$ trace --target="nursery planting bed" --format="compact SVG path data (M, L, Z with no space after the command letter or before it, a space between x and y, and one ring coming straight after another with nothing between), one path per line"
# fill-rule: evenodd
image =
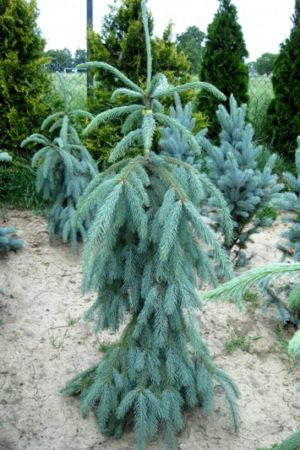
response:
M9 211L1 222L17 228L19 237L25 240L24 249L16 253L12 252L0 260L0 288L6 292L0 299L0 450L134 450L134 435L130 431L119 440L103 437L97 431L93 414L84 420L81 415L78 400L64 397L58 392L69 379L81 371L98 362L101 357L100 345L115 340L117 336L110 331L94 336L92 325L82 319L84 311L91 305L92 296L81 297L80 290L82 274L80 256L73 257L68 246L57 243L50 248L46 228L46 220L29 212ZM232 432L230 420L223 395L218 391L214 412L211 416L205 417L199 408L185 414L186 425L184 430L178 437L178 448L182 450L252 450L270 446L283 440L298 428L300 417L300 393L296 392L300 381L300 374L295 362L289 360L283 348L293 330L278 331L276 315L270 311L266 315L262 314L259 307L249 303L245 313L241 313L233 304L208 304L199 314L199 323L214 359L238 384L241 394L239 405L241 420L240 434L236 435ZM278 220L270 229L266 229L254 236L254 243L249 246L249 254L255 252L250 267L278 261L281 256L275 247L285 226ZM164 450L164 445L160 440L150 445L149 449Z

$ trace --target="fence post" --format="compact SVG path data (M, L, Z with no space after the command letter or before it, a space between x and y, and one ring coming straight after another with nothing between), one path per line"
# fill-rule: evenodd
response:
M90 55L90 51L88 39L88 30L93 28L93 0L87 0L86 7L87 5L87 32L86 36L87 44L87 61L89 61ZM88 69L87 74L87 95L88 97L92 95L93 85L93 77L92 73Z

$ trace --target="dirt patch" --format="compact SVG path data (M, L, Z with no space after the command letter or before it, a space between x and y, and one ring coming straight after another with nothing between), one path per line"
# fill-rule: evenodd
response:
M25 240L24 250L9 255L0 261L0 287L7 293L0 300L0 349L1 353L0 380L0 449L7 450L130 450L134 448L134 433L126 434L118 441L101 436L97 430L93 415L84 420L81 415L78 401L61 396L59 391L72 376L98 362L101 357L100 344L116 339L116 334L106 332L96 336L92 333L92 325L82 320L83 313L92 302L92 297L79 295L82 275L80 256L73 257L68 246L61 245L49 246L45 219L28 212L8 212L8 222L17 228L19 238ZM241 427L239 435L232 434L230 420L222 393L217 392L214 414L204 417L200 408L186 414L186 428L178 438L178 448L182 450L210 449L215 450L254 450L259 447L267 447L283 439L296 430L300 419L300 395L296 391L300 378L299 372L291 363L283 349L286 336L278 333L276 318L271 314L263 315L258 307L251 304L246 313L240 313L232 304L209 304L199 314L201 329L217 364L229 373L239 386L241 397L239 404L241 419ZM255 252L252 266L278 261L280 256L275 247L284 225L277 221L272 228L264 230L257 234L249 248L249 252ZM160 441L152 444L150 449L163 450L164 445Z

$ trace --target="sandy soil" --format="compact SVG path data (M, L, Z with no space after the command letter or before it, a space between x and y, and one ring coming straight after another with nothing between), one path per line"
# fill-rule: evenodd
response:
M93 415L84 420L81 415L78 401L61 396L59 391L71 377L95 363L101 358L99 343L114 340L116 335L107 333L94 337L91 325L82 320L83 313L91 303L92 298L80 296L81 272L80 257L72 257L69 248L60 244L49 247L45 219L28 212L10 211L7 215L8 224L17 226L19 237L25 240L24 250L12 253L0 261L0 286L7 293L0 300L0 450L130 450L134 448L134 433L127 434L118 441L101 436L97 431ZM241 393L239 404L241 419L241 429L238 435L233 434L223 396L218 391L215 411L211 417L204 417L200 408L186 414L186 428L178 438L178 449L185 450L205 449L210 450L255 450L279 442L298 428L300 417L300 396L296 389L300 382L300 372L282 349L289 332L276 333L277 319L270 313L264 316L258 307L251 305L243 315L231 304L209 304L199 314L199 323L216 362L232 376L239 386ZM275 247L284 226L278 221L271 229L260 232L249 250L256 253L251 266L279 261L279 254ZM245 343L230 353L224 349L239 336ZM164 445L159 441L152 444L150 449L163 450Z

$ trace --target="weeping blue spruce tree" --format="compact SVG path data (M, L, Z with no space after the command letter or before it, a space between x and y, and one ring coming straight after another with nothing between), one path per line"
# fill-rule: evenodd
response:
M209 180L190 165L170 157L155 154L152 149L154 133L158 125L177 128L197 151L199 146L192 134L174 119L164 114L160 98L193 88L203 88L220 97L221 93L210 84L198 82L175 87L169 85L163 74L151 75L151 51L145 0L142 0L142 15L146 38L147 57L147 83L144 91L111 65L100 62L87 64L88 67L98 67L109 71L126 86L115 91L114 98L119 94L126 94L137 102L101 113L90 122L87 132L108 119L126 117L123 127L124 136L111 153L110 160L114 164L90 183L78 206L78 222L91 207L97 210L85 243L83 259L84 277L83 292L96 291L97 299L87 313L87 318L95 318L95 332L108 328L116 331L125 320L126 326L119 340L108 347L101 361L70 381L63 390L66 394L79 396L84 417L93 409L100 433L120 437L127 427L134 426L137 450L145 450L148 442L163 433L168 448L175 448L175 436L184 426L183 409L202 406L205 413L210 413L214 406L214 384L223 390L231 411L235 429L239 426L235 400L239 392L232 379L214 363L200 334L194 312L202 305L195 289L205 282L216 283L216 275L207 251L211 249L217 263L222 266L225 277L231 275L230 263L214 234L199 212L199 206L206 195L206 190L213 191L223 212L224 230L230 238L231 228L230 217L222 197ZM141 154L133 158L121 158L132 146L141 149Z

